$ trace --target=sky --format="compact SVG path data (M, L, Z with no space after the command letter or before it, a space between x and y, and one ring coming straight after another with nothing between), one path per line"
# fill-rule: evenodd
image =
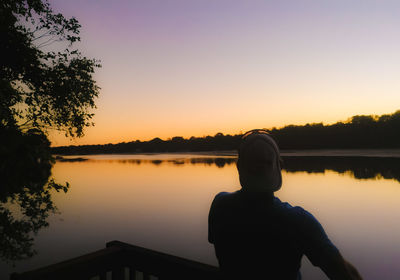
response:
M52 146L114 143L163 138L214 135L219 132L226 134L237 134L255 128L281 127L290 124L322 123L327 124L345 120L354 115L378 115L392 113L400 109L400 1L372 0L278 0L113 0L49 0L52 8L68 17L76 17L81 25L81 42L76 46L87 56L101 60L102 67L93 76L101 88L94 119L95 126L87 128L84 137L72 139L64 137L62 133L51 133Z

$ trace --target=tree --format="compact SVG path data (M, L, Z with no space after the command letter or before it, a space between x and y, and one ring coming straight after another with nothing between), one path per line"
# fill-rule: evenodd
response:
M0 6L0 101L0 129L11 128L26 131L35 128L45 132L49 129L57 129L63 131L70 136L82 136L84 127L91 125L90 120L93 115L89 110L95 107L94 99L98 96L99 89L93 78L94 69L100 66L96 60L85 57L74 47L74 43L80 40L79 33L80 25L75 18L67 19L61 14L54 13L46 0L2 0Z
M53 179L50 179L52 163L53 162L49 147L50 143L45 135L39 131L31 130L24 134L17 130L8 130L2 136L0 148L0 152L2 159L0 162L0 199L0 261L13 262L20 260L30 258L36 253L33 249L34 239L33 235L37 234L39 230L49 225L47 219L50 214L54 213L58 210L52 200L51 191L61 191L67 192L68 188L68 183L64 186L56 183Z
M34 256L32 235L37 233L42 228L48 226L47 217L57 209L51 198L51 191L68 191L68 182L64 185L57 184L51 177L51 168L54 160L51 154L47 133L49 129L56 129L65 132L66 136L75 137L82 137L85 127L91 125L90 121L93 115L90 110L96 107L94 101L100 91L93 78L94 69L100 66L97 60L85 57L74 47L74 43L80 40L79 33L80 25L75 18L67 19L61 14L54 13L46 0L1 0L0 5L0 181L0 260L13 262ZM19 210L15 214L15 207Z

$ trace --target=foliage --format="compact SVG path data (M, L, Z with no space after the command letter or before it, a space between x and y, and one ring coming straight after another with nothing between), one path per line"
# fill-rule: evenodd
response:
M351 117L347 122L339 122L330 125L316 124L308 124L304 126L287 126L280 129L272 129L271 132L277 140L281 148L286 149L324 149L329 148L333 149L364 148L400 148L400 111L396 111L395 113L378 116L361 116L359 115Z
M379 148L400 148L400 111L380 116L354 116L346 122L339 122L329 125L325 125L320 123L301 125L290 125L280 128L273 128L269 130L271 134L276 140L281 149L314 149ZM99 145L89 145L57 147L53 148L52 152L56 154L85 154L108 153L130 153L153 152L183 152L236 150L240 142L241 135L225 135L218 132L215 136L197 137L192 137L188 140L181 137L174 137L168 140L163 140L159 138L142 142L138 140L126 143Z
M0 130L0 154L2 159L0 162L0 178L2 178L0 192L0 260L15 262L15 261L28 258L34 255L33 244L34 239L32 235L37 233L42 228L48 226L47 219L50 213L56 212L56 207L51 198L51 192L56 191L62 191L67 192L68 188L68 183L64 186L56 183L50 178L53 161L49 147L50 143L45 135L38 130L31 130L26 133L14 130Z
M35 128L45 131L51 128L62 130L69 136L82 136L84 127L90 125L90 120L93 115L88 111L95 107L94 99L98 96L98 87L93 79L93 75L95 68L100 66L96 60L84 57L78 50L73 48L75 42L80 41L79 32L80 25L75 18L67 19L61 14L54 13L46 1L38 0L2 0L0 4L0 56L0 126L7 127L13 127L23 131Z
M50 143L46 135L49 129L63 130L68 137L82 136L85 127L91 125L92 111L95 107L94 101L100 91L93 78L94 70L100 66L97 60L85 57L74 45L79 41L80 23L74 18L67 19L61 14L53 12L47 0L1 0L0 6L0 179L0 260L13 261L28 258L34 255L33 244L33 236L42 228L48 226L47 217L57 211L51 197L53 191L67 191L70 186L57 184L51 177L51 168L54 162L50 150Z

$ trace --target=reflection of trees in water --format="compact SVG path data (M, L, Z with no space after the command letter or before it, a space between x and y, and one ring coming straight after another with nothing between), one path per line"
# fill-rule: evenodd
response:
M236 158L230 157L202 157L200 158L192 158L176 160L167 160L167 162L170 162L176 165L185 164L189 164L196 165L200 164L204 165L209 166L215 165L220 168L224 167L226 165L230 165L236 163Z
M400 158L368 157L334 156L283 156L283 169L289 172L296 172L303 171L311 173L323 173L327 170L331 170L340 173L350 173L355 179L375 179L379 178L390 179L394 179L400 182ZM237 158L233 157L194 157L192 158L158 159L148 160L150 159L134 159L112 160L99 160L99 162L114 162L138 165L143 163L152 164L158 166L165 164L172 164L177 166L181 166L185 164L211 166L216 165L219 169L236 163Z
M179 166L180 165L189 164L196 165L200 164L208 166L215 165L220 168L224 167L226 165L230 165L236 163L237 158L229 157L203 157L199 158L187 158L181 159L183 158L173 159L159 159L155 160L139 159L135 159L113 160L104 160L110 162L115 162L127 164L131 164L138 165L142 163L148 163L159 166L159 165L167 163ZM67 160L70 161L72 160Z
M163 162L160 160L152 160L151 162L156 165L159 165ZM139 161L140 163L140 160Z
M53 161L49 149L50 144L46 137L41 133L33 130L23 135L20 131L9 131L1 131L0 136L0 155L2 159L0 163L0 175L2 180L0 190L0 259L7 262L13 262L31 257L36 253L33 249L34 240L33 235L38 233L41 228L48 226L47 217L56 211L56 207L51 198L51 191L68 191L68 184L64 186L57 184L50 178Z
M360 157L312 156L293 156L289 157L284 157L283 164L283 169L289 172L294 172L305 171L311 173L323 173L327 170L331 170L340 173L351 172L352 176L357 179L375 179L381 177L385 179L394 179L400 182L400 158L386 158Z

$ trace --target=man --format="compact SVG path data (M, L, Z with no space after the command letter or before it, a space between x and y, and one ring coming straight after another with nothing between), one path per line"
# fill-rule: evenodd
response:
M265 130L251 130L244 135L238 153L237 168L242 189L232 193L220 193L214 198L209 215L209 242L214 244L217 258L222 272L226 279L301 279L300 268L302 255L306 255L313 264L321 268L330 279L362 279L356 269L342 257L339 251L328 238L321 225L311 214L300 207L292 207L289 203L284 203L274 196L274 192L280 189L282 182L279 147Z

